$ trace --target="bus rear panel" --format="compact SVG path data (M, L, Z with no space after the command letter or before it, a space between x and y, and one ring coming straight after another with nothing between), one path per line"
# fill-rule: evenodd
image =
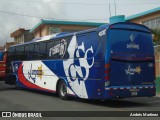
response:
M134 24L123 25L115 24L108 29L107 38L107 50L105 51L109 52L106 56L107 60L106 60L109 64L108 70L106 67L106 71L110 71L106 75L109 79L105 82L106 84L105 88L106 92L106 97L113 98L123 98L130 97L155 96L155 68L154 53L153 49L152 36L149 30L142 26Z

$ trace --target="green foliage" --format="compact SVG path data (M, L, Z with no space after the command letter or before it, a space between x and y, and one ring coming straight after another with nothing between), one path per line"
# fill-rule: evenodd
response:
M153 41L155 45L160 45L160 29L156 29L158 28L154 29L151 29L151 31L153 35Z

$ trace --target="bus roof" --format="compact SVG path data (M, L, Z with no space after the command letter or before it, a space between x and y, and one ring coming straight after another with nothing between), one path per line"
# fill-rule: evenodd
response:
M20 45L24 45L32 43L39 42L43 41L52 40L63 37L72 36L76 34L78 34L92 31L94 30L95 32L96 28L92 28L94 29L90 29L76 32L69 33L67 32L63 32L55 34L49 35L42 37L32 39L30 42L26 42L21 44L17 44L10 47L15 47Z
M109 24L101 26L98 28L105 27L107 29L114 29L112 28L117 29L124 29L133 30L137 30L146 32L151 33L151 30L147 27L143 25L130 22L119 22L117 23Z
M95 31L99 31L103 29L124 29L133 30L137 30L146 32L151 33L150 29L143 25L138 24L129 22L117 22L119 23L107 24L103 25L96 28L86 30L70 33L64 32L56 34L54 34L42 37L36 38L35 37L32 41L21 44L11 46L11 47L15 47L16 46L28 44L38 42L50 40L54 40L54 39L63 37L72 36L76 34L82 34L88 32Z

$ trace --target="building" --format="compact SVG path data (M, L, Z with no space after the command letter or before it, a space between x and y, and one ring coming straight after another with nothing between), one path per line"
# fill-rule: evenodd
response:
M17 30L10 34L11 37L14 38L14 44L19 44L24 43L30 41L34 38L34 34L29 32L29 30L25 30L24 28L21 28Z
M5 49L5 51L8 51L9 47L15 44L13 43L15 42L6 42Z
M0 46L0 52L3 51L4 51L4 46Z
M156 76L157 78L156 79L157 91L160 92L160 45L158 45L153 48L155 48L154 53L155 51L155 56L156 70Z
M34 33L34 37L36 38L41 37L52 34L62 32L74 32L78 31L83 30L94 28L104 24L106 23L101 23L85 22L76 22L66 21L62 21L46 20L42 20L30 30L30 33Z
M160 28L160 7L156 8L155 8L144 12L133 15L126 18L125 20L130 22L139 23L137 24L142 24L152 29L159 28Z

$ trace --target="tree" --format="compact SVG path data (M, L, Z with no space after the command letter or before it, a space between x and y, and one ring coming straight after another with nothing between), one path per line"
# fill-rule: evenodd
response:
M151 31L153 35L153 39L154 45L160 45L160 29L156 28L157 29L151 29Z

